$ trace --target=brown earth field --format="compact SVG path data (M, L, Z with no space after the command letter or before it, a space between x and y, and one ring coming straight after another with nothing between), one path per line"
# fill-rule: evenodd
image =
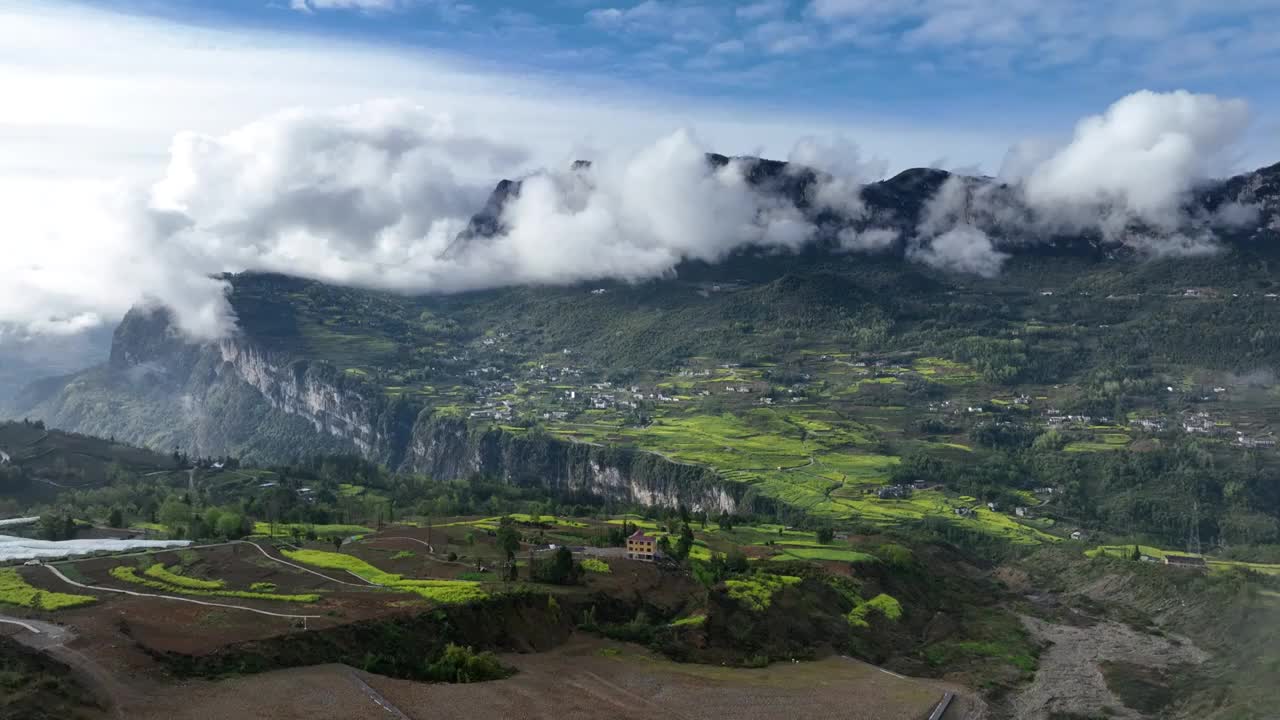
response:
M734 669L673 663L637 646L578 636L556 650L537 654L503 655L502 660L520 671L510 679L469 685L430 684L385 678L335 664L286 670L216 681L197 681L154 689L143 704L127 707L127 717L143 720L210 720L229 717L311 720L315 718L470 720L476 717L561 720L608 718L619 720L651 720L655 717L702 719L810 718L814 720L925 720L951 686L934 681L901 678L855 660L837 657L809 663L777 664L765 669ZM956 698L945 716L947 720L983 717L983 704L966 694Z

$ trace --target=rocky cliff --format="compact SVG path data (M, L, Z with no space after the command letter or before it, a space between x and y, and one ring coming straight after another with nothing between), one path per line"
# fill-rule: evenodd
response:
M667 507L682 506L715 514L740 510L746 487L722 479L709 469L677 463L646 453L571 443L545 435L525 436L486 426L473 426L458 417L437 417L433 410L384 393L378 387L320 361L296 360L240 334L213 344L193 345L176 336L162 310L134 309L116 331L108 364L29 391L19 412L63 429L112 437L166 451L178 448L200 456L236 455L255 462L288 462L318 452L353 452L388 466L447 480L480 474L518 485L542 487L561 495Z
M465 477L474 474L499 477L511 484L541 487L562 495L577 495L615 501L674 508L680 506L714 515L724 512L732 514L743 509L746 486L723 480L711 469L675 462L651 453L563 441L543 434L518 435L493 428L473 427L460 418L437 417L429 410L423 412L414 426L404 463L405 469L439 478Z

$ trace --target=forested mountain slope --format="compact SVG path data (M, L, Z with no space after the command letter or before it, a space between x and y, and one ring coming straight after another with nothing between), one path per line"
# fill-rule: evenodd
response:
M475 474L641 504L684 505L722 512L814 513L891 524L930 518L1035 543L1054 523L1000 520L1013 507L1041 503L1031 490L1054 487L1053 507L1074 525L1121 526L1176 542L1260 543L1278 537L1272 432L1280 407L1271 370L1280 359L1280 282L1275 275L1276 166L1207 187L1192 199L1204 230L1228 203L1252 207L1252 220L1221 231L1217 251L1163 259L1087 234L1032 242L999 233L1009 216L981 214L1005 188L990 180L919 169L861 189L864 211L849 216L811 202L820 176L779 162L753 161L746 178L760 191L792 202L825 231L798 251L742 250L719 263L685 262L667 279L405 296L260 273L227 277L239 332L217 343L193 345L176 335L164 310L134 310L116 331L109 363L80 374L28 387L11 412L67 428L200 455L238 454L250 460L289 461L317 452L353 451L390 467L447 479ZM995 278L956 273L911 261L910 235L945 184L958 182L968 189L974 224L986 224L1008 257ZM457 243L459 250L501 230L501 207L520 193L520 182L505 182ZM903 231L897 244L873 254L847 252L844 232L895 224ZM894 497L888 486L917 482L914 498Z

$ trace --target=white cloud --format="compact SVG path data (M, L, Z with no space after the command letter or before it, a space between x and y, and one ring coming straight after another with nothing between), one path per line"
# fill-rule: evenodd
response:
M803 51L817 46L820 43L807 24L782 20L772 20L756 26L752 32L752 38L770 54L787 54Z
M838 238L841 249L852 252L876 252L890 249L901 237L900 231L881 228L873 228L862 231L847 229L840 231Z
M743 21L752 22L779 17L785 14L787 9L787 0L761 0L738 7L735 11L736 16Z
M0 5L0 22L7 34L0 56L0 84L7 92L0 109L0 272L0 325L13 322L31 330L70 332L98 321L111 323L145 295L176 306L188 331L200 337L224 333L228 319L222 285L207 274L250 267L296 271L340 281L407 288L464 282L445 277L412 278L479 204L499 176L516 172L522 153L501 138L516 139L529 157L524 167L562 167L584 143L628 158L675 127L695 125L719 152L785 155L801 127L809 133L854 135L904 164L915 164L955 139L996 156L1000 140L982 133L834 122L795 114L752 114L687 98L651 97L631 89L585 84L568 96L561 85L535 76L478 71L442 57L270 34L198 28L62 5ZM790 245L805 233L785 212L765 211L753 234L763 244ZM395 105L368 103L378 97L404 98ZM327 110L360 105L364 110Z
M400 0L290 0L290 8L302 12L311 12L317 10L350 10L373 11L388 11L396 9L404 4Z
M1057 145L1043 141L1017 143L1006 156L1000 178L1010 186L974 185L952 177L929 202L916 234L924 241L958 228L972 228L995 234L1008 246L1042 241L1056 236L1095 233L1108 242L1122 243L1150 256L1200 255L1216 249L1213 227L1246 225L1258 221L1257 207L1229 202L1210 217L1187 214L1189 195L1202 182L1228 174L1236 163L1235 148L1249 124L1250 112L1245 102L1180 91L1165 93L1141 91L1119 99L1102 114L1081 119L1070 141ZM934 253L934 265L960 256L965 262L984 255L988 240L967 232L952 239L948 252ZM958 253L962 239L977 249L974 256Z
M736 109L626 95L612 88L590 88L574 96L536 77L510 77L463 68L444 59L263 35L222 33L78 10L0 8L0 25L16 29L0 54L0 81L9 92L0 108L0 228L7 242L0 254L0 322L67 333L117 316L147 297L174 307L182 327L194 337L217 337L231 326L223 284L209 276L227 270L279 270L337 282L409 291L452 290L515 282L549 283L601 277L637 278L661 275L686 258L713 260L748 244L783 251L808 241L813 229L795 210L750 192L736 166L713 172L701 161L704 149L788 157L826 172L814 201L858 216L860 184L885 174L887 162L864 158L851 141L793 140L802 128L818 136L855 137L903 165L918 165L956 145L997 158L999 139L955 129L838 125L794 115L743 117ZM1091 186L1093 194L1068 201L1112 198L1141 213L1171 206L1168 201L1226 160L1239 115L1234 103L1194 97L1141 95L1082 125L1074 143L1020 163L1029 194L1062 205L1057 187ZM987 275L1003 261L981 224L994 219L1013 228L1025 221L953 184L939 198L917 234L912 258L934 265ZM582 145L610 149L589 173L545 172L533 176L507 212L510 233L459 247L453 240L497 180L538 167L565 168L565 158ZM896 231L870 228L840 238L846 249L873 251L896 243ZM1202 246L1201 235L1192 234L1164 246L1189 252ZM707 145L669 128L692 125L712 141ZM667 4L645 3L641 15L671 10Z
M588 23L604 30L659 34L672 41L679 42L710 42L720 34L725 12L708 5L665 2L661 0L645 0L639 4L626 8L613 7L592 9L584 15Z
M1241 137L1250 120L1248 104L1240 100L1224 100L1211 95L1198 95L1183 91L1162 94L1143 90L1117 101L1104 114L1086 118L1078 124L1073 140L1031 171L1025 183L1028 202L1044 208L1071 208L1083 205L1091 209L1101 205L1120 205L1144 221L1168 227L1180 220L1179 204L1196 182L1225 173L1236 160L1228 152Z
M888 161L881 157L865 158L859 145L843 135L827 138L810 135L802 137L794 144L787 156L788 161L816 169L836 177L852 179L863 184L881 179L886 175L888 168Z
M909 257L932 267L949 271L968 273L990 278L998 275L1003 264L1010 255L996 250L987 234L974 226L962 224L946 231L925 244L916 246L909 251Z

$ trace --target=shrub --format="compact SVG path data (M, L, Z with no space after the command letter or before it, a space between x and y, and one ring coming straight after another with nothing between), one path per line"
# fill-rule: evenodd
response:
M80 606L95 602L96 598L92 596L43 591L27 583L15 568L0 569L0 603L48 611Z
M878 612L888 620L895 622L901 618L902 612L900 603L894 597L884 594L880 594L870 600L863 601L859 599L856 605L847 615L847 620L852 627L859 628L870 627L866 617L872 611Z
M537 566L535 574L538 581L559 585L568 585L575 584L578 580L578 569L574 564L571 551L565 547L560 547L554 553L552 559Z
M250 585L250 590L254 592L273 593L277 590L277 586L275 583L267 582L255 582Z
M724 581L729 597L737 601L750 610L757 611L762 611L769 607L774 594L788 585L794 585L801 581L801 577L777 575L766 573L759 573L747 579L733 579Z
M889 543L879 547L875 554L884 562L892 567L903 568L911 567L914 563L914 556L912 550L904 546L894 543Z
M413 551L403 550L405 551L400 551L391 556L392 561L393 560L410 559L416 556Z
M450 643L438 659L428 664L425 673L428 679L439 682L460 683L469 683L500 679L510 676L511 671L501 665L496 656L488 652L475 653L472 648Z
M146 575L167 584L187 589L202 590L218 590L224 588L224 582L219 580L204 580L187 577L171 571L161 564L153 564L144 571Z

